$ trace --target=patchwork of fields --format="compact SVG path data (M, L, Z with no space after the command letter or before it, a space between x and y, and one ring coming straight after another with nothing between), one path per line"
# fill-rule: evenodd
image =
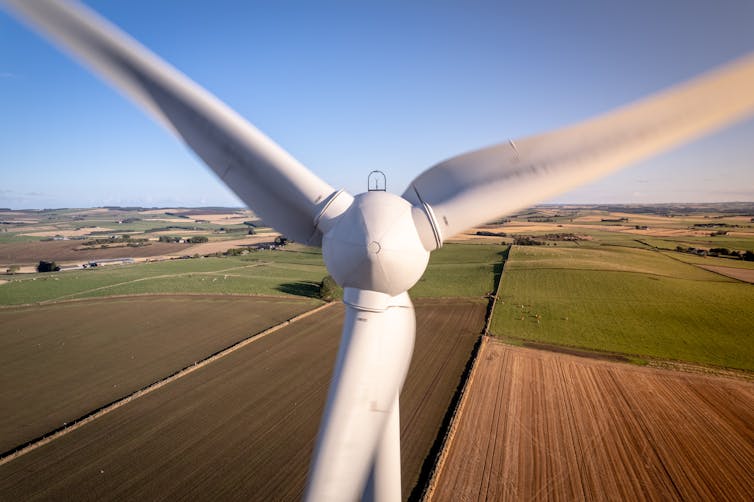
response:
M418 331L414 358L401 398L403 497L417 496L416 482L429 465L447 410L484 321L488 296L502 277L490 330L509 346L486 341L433 499L580 498L744 499L754 491L750 474L754 465L754 389L749 381L754 364L753 262L674 251L677 245L754 249L754 218L693 208L686 214L672 214L673 208L659 208L661 214L567 207L534 209L482 229L499 235L466 235L432 253L428 270L410 293L416 304ZM292 244L282 250L100 267L91 270L3 275L0 288L0 453L21 445L258 332L319 305L319 283L327 273L320 250ZM285 500L300 497L340 335L342 307L332 306L249 344L0 466L0 499L192 498ZM0 233L0 262L21 259L33 262L52 250L65 257L73 241L38 241L40 235L122 232L138 235L210 235L210 243L197 245L158 243L129 249L132 256L150 256L160 248L222 250L235 244L254 218L252 213L208 208L204 210L58 210L20 215ZM724 379L607 362L598 358L654 365L691 363L713 372L731 371L744 379ZM123 247L91 252L122 257ZM508 247L523 236L539 245ZM556 352L585 353L590 360Z
M511 346L492 340L483 343L447 458L437 479L432 500L749 500L754 490L754 382L645 368Z
M187 376L134 401L58 439L0 467L0 499L57 499L100 500L104 498L148 499L157 494L168 499L289 500L301 497L310 457L338 345L343 309L328 309L255 342ZM402 454L405 497L413 489L424 461L436 437L450 401L484 321L485 302L478 300L428 300L416 302L417 340L413 362L401 398Z

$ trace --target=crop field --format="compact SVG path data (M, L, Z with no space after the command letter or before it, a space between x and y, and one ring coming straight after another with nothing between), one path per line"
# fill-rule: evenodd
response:
M135 258L181 253L190 246L183 244L154 242L147 246L139 247L115 247L104 249L97 249L82 251L76 249L82 246L80 241L31 241L3 243L0 247L0 264L10 265L14 264L27 265L36 264L41 260L54 260L60 262L83 262L91 260L128 257Z
M293 500L301 496L340 335L343 308L336 305L244 347L227 356L122 407L58 439L0 467L0 500L70 499L91 500L128 498L207 499L238 500ZM404 497L412 490L425 457L430 449L482 325L486 304L478 300L436 300L416 301L418 335L413 362L401 398Z
M430 254L430 262L426 272L414 288L410 290L412 297L481 297L493 291L495 274L499 274L503 255L508 250L507 246L492 244L488 245L449 243Z
M137 258L162 256L173 254L200 253L204 250L188 243L169 243L157 242L158 236L165 235L181 238L199 235L207 236L215 246L213 252L226 250L233 245L224 245L222 241L233 240L247 236L251 223L257 231L267 230L250 210L207 208L196 211L183 208L158 210L111 208L91 209L79 209L24 211L0 211L0 266L4 268L10 265L33 265L42 260L53 260L59 263L84 262L91 260L126 257ZM147 239L149 244L141 247L111 247L107 249L81 249L86 240L106 237L127 235L132 239ZM50 240L54 237L67 240Z
M749 376L754 369L754 290L750 283L754 262L674 251L676 247L754 249L754 206L733 204L719 207L658 207L656 215L641 207L536 207L479 229L506 235L461 235L431 254L428 270L410 293L416 306L418 331L414 358L401 398L403 496L419 494L415 487L437 435L483 322L487 296L503 274L490 332L513 347L486 340L434 500L559 498L564 499L743 499L754 490L754 383L608 362L612 359ZM0 452L6 451L168 375L242 339L319 304L319 283L327 274L320 250L292 243L282 249L231 256L158 261L60 272L0 275ZM343 306L335 305L251 343L1 466L0 500L129 498L290 500L301 496L340 335ZM185 233L210 235L210 243L194 245L152 242L148 247L97 250L114 257L135 256L137 250L172 245L180 255L235 247L255 216L244 211L206 208L194 210L62 210L0 214L0 252L19 260L50 259L29 250L67 249L81 241L39 241L40 236L121 233L151 237ZM521 237L543 240L531 246L509 245Z
M14 305L117 295L191 293L226 294L289 295L315 297L318 293L319 283L327 273L319 249L293 245L283 250L262 250L238 257L207 258L163 261L128 265L110 265L94 269L12 276L6 276L10 282L0 285L0 305ZM432 256L428 270L410 294L414 297L480 297L493 290L493 272L499 272L501 256L506 247L491 245L448 244Z
M433 500L749 500L754 492L754 382L659 370L510 346L491 340L483 344L452 443L438 477Z
M0 414L0 452L4 452L48 432L89 412L122 397L255 333L277 324L317 305L317 301L294 298L182 296L112 298L38 306L0 309Z
M280 295L287 294L314 296L318 290L318 284L327 273L319 252L304 249L289 251L260 251L241 257L209 258L164 261L126 265L113 265L92 269L18 276L0 288L0 304L20 304L68 299L130 294L161 293L252 294Z
M677 360L734 369L754 370L754 308L754 290L750 285L675 259L656 251L610 246L583 248L514 246L505 267L500 294L490 331L511 341L529 341L650 358Z

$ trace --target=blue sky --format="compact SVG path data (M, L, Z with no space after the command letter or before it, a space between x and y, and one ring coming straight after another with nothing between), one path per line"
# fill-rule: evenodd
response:
M666 0L538 2L371 2L133 1L87 1L91 6L225 101L332 185L357 193L365 190L367 172L377 168L387 173L389 190L400 194L414 176L444 158L483 146L563 126L630 101L754 50L754 3L749 0ZM242 205L182 144L131 104L4 13L0 12L0 207L27 208L120 205L160 206ZM559 197L550 202L672 202L754 200L754 121L749 121Z

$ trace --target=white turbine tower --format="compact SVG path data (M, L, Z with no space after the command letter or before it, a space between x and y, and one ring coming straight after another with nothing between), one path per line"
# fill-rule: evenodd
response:
M81 5L51 0L2 0L8 7L122 91L186 143L264 221L298 242L322 246L326 267L344 290L346 310L342 339L308 481L306 499L320 501L355 500L362 496L380 501L400 500L399 394L408 369L414 344L415 318L407 290L419 280L427 265L429 253L454 234L527 206L726 125L754 113L754 56L749 56L716 71L591 120L553 132L497 145L448 159L417 176L401 197L377 190L352 196L327 184L220 101L105 20Z

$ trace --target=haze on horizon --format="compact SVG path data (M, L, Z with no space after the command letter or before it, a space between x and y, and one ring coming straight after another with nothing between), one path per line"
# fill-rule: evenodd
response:
M447 157L480 147L553 129L606 111L754 51L754 3L728 0L712 3L701 0L615 2L577 1L562 5L502 5L498 2L450 3L307 4L290 1L274 4L251 2L97 2L86 3L222 99L330 184L357 193L365 190L367 172L377 168L387 173L389 190L399 194L418 173ZM183 145L121 96L4 13L0 11L0 207L33 208L116 206L243 206ZM754 201L754 120L748 121L549 201L553 203L645 203Z

